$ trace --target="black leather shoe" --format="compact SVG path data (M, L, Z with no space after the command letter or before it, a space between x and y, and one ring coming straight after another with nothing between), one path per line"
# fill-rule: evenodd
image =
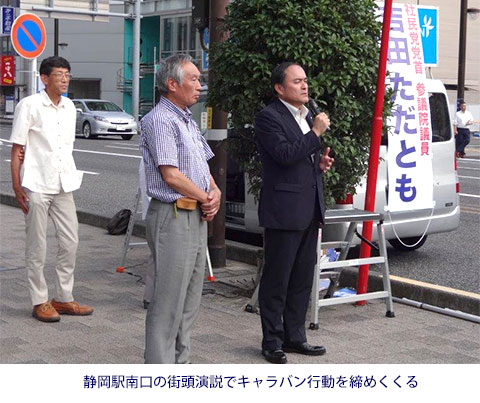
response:
M326 354L326 348L323 346L313 346L306 342L302 343L285 343L283 346L283 350L286 352L290 352L297 353L305 355L318 356Z
M144 309L148 309L149 305L150 302L146 300L143 300L143 305Z
M262 350L262 354L265 358L265 359L271 363L276 364L286 364L287 362L287 358L283 350L279 349L275 349L277 350Z

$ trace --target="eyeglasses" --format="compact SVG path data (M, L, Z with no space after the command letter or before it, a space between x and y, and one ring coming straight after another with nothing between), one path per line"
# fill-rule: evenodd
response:
M55 78L60 79L65 78L67 80L71 80L73 76L69 73L55 72L53 73L51 73L50 76L54 76Z

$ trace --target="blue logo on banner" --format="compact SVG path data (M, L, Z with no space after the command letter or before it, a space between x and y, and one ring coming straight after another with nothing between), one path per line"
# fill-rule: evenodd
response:
M424 61L425 65L438 65L438 9L424 8L419 7L418 10L422 41L424 56Z

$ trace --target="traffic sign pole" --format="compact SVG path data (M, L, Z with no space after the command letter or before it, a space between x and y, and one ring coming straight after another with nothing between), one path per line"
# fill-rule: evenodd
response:
M30 60L30 64L28 86L28 94L31 95L35 94L37 91L37 80L36 76L37 70L37 58L35 58Z
M25 13L16 18L12 25L11 34L11 40L13 47L18 54L22 57L30 60L28 76L28 94L33 96L37 91L37 57L43 53L46 43L46 31L42 20L37 16L35 14Z

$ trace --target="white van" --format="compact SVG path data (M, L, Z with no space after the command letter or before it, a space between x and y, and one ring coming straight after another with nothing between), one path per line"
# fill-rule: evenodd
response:
M381 160L379 165L375 206L375 211L384 214L384 221L385 235L391 245L397 249L407 251L417 249L425 243L428 234L446 232L455 230L459 225L460 216L459 195L459 185L455 153L455 143L450 116L446 89L440 80L429 79L426 83L426 88L429 94L429 99L432 123L433 173L434 181L433 185L434 209L391 213L391 219L384 209L387 195L387 143L383 140L380 152ZM246 195L244 229L250 232L260 232L257 217L257 208L251 195ZM323 232L324 240L339 240L344 238L348 224L335 224L326 226ZM353 197L353 208L364 209L366 183L366 177ZM361 242L357 237L353 237L357 245ZM362 224L359 224L358 231L362 233ZM373 240L376 240L376 231L373 231Z

